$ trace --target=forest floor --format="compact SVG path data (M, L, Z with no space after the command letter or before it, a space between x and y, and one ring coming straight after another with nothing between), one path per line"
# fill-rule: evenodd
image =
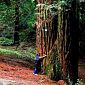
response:
M31 62L25 61L18 59L13 58L6 56L2 56L1 54L0 59L0 77L1 79L0 80L5 79L4 81L7 82L11 83L9 84L0 84L1 85L56 85L56 82L49 79L47 76L43 75L34 75L33 73L33 69L29 67L30 64L34 64ZM12 81L8 81L10 80L14 80ZM5 80L8 79L9 79L9 80ZM15 83L18 82L17 84ZM12 83L14 84L11 84Z
M79 66L78 64L79 70L78 68L79 72L79 79L83 82L85 83L85 58L81 58L83 59L79 59Z
M24 61L20 59L17 59L13 57L12 58L7 56L0 55L0 78L0 85L57 85L57 82L49 79L46 75L34 75L33 72L33 68L30 68L30 64L33 64L33 62ZM79 77L81 80L81 81L85 83L85 61L83 60L81 60L79 64ZM81 85L85 85L83 84L78 84ZM5 83L3 84L1 84L1 83Z
M0 85L58 85L56 81L51 80L45 75L35 75L33 74L33 70L34 70L32 66L34 65L34 62L32 61L27 61L29 60L25 61L27 60L17 59L17 58L12 56L8 56L0 55ZM85 59L79 59L79 78L83 83L84 81L84 83L80 84L78 85L84 85L85 85L85 84L84 84L85 82ZM59 84L62 85L64 84Z

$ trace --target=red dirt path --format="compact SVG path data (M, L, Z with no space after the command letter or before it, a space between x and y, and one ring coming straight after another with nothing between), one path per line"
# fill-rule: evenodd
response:
M5 56L0 56L0 78L13 79L11 80L22 81L20 80L24 81L22 80L29 81L31 84L29 85L31 85L33 84L31 83L36 83L34 84L33 85L56 85L56 82L49 79L47 76L43 75L33 75L33 69L30 69L29 66L27 67L27 63L29 65L29 62L16 59ZM26 66L24 66L25 64Z

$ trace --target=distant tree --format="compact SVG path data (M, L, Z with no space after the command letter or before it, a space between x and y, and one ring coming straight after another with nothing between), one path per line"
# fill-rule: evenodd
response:
M20 1L18 0L16 0L15 5L15 23L14 36L14 44L19 44L19 5Z

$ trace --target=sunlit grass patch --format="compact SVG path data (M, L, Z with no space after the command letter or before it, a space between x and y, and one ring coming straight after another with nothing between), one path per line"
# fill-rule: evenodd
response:
M29 59L29 58L34 60L35 58L35 53L36 55L35 49L34 49L30 47L31 48L29 48L25 51L18 50L10 49L0 48L0 54L2 55L13 56L17 58L21 58L26 60Z

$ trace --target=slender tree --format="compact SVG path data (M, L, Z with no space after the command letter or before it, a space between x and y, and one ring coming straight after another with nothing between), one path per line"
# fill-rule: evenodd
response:
M15 9L15 23L14 36L14 44L19 44L19 5L20 1L18 0L16 0Z

